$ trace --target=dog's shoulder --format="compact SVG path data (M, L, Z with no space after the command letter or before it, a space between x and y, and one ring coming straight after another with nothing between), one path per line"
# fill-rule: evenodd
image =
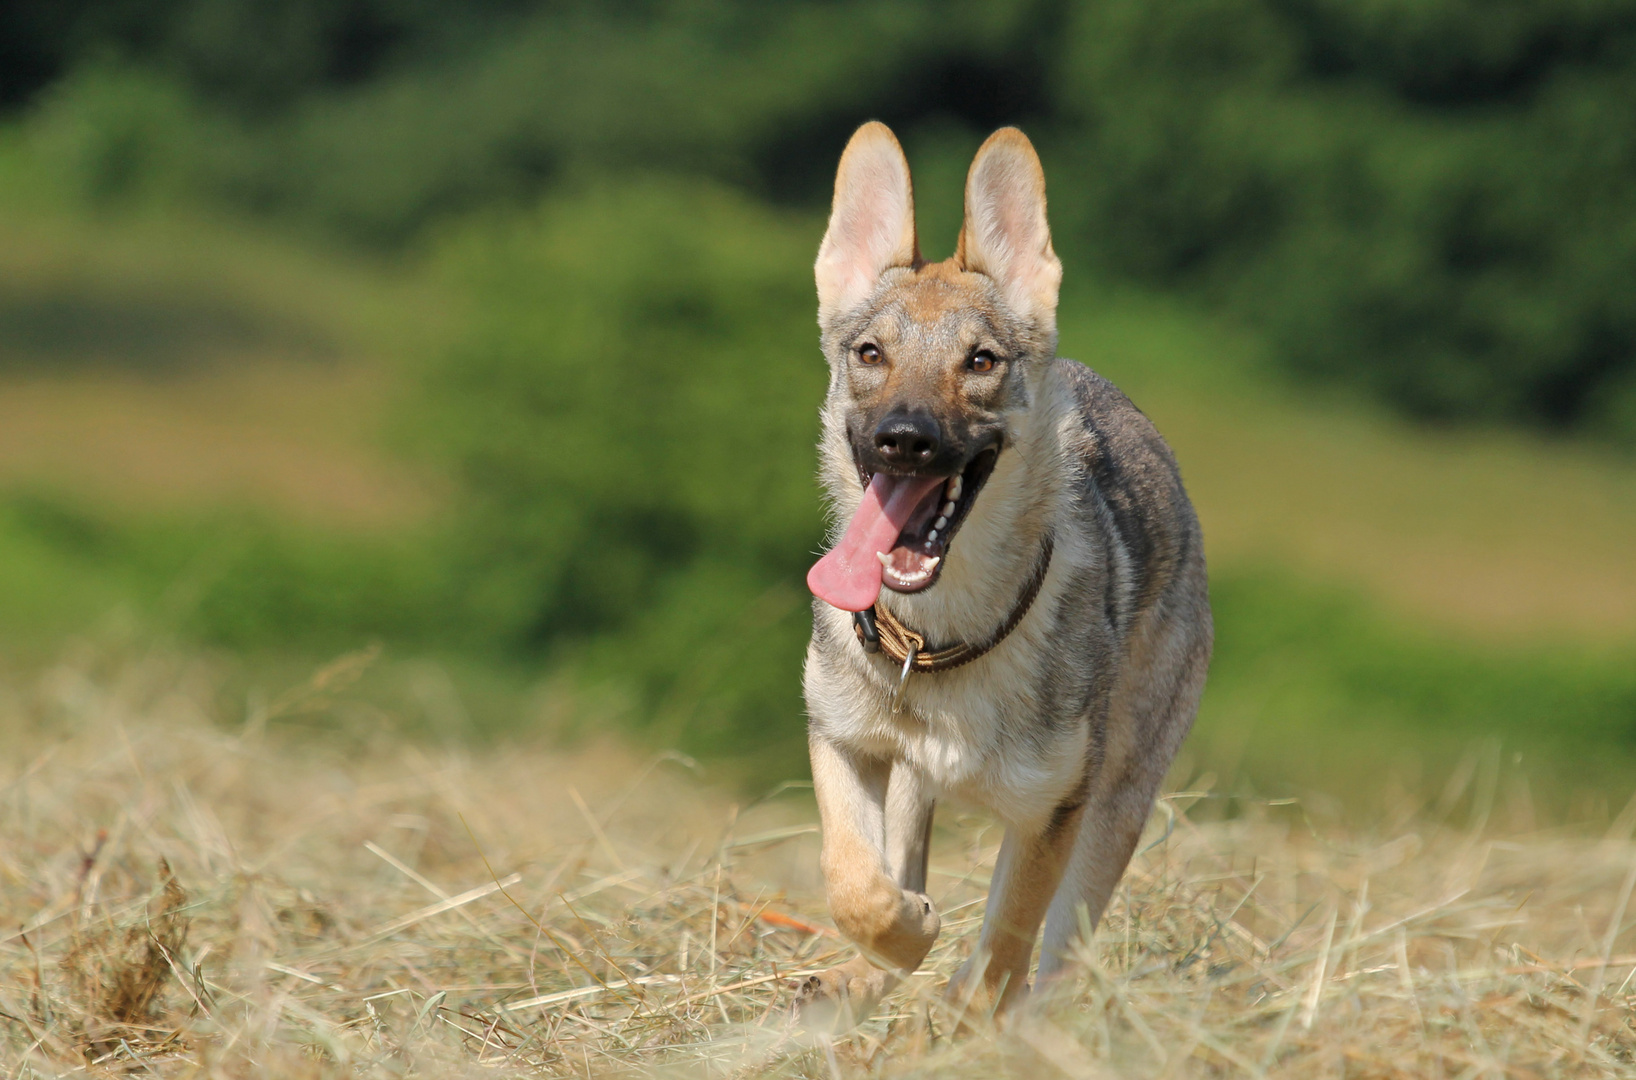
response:
M1135 499L1147 495L1185 498L1174 454L1149 418L1113 383L1077 361L1057 358L1053 365L1073 396L1081 426L1076 448L1094 481L1110 496L1125 492Z
M1057 358L1054 362L1056 373L1072 394L1080 424L1070 437L1070 450L1080 461L1089 500L1103 502L1136 571L1140 608L1169 581L1182 563L1199 556L1200 539L1197 519L1185 490L1174 454L1149 418L1114 384L1077 361Z

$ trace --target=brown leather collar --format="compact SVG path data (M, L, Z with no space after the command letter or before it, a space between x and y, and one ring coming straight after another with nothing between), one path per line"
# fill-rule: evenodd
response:
M974 645L966 642L957 642L942 649L928 650L924 636L906 627L885 607L877 602L872 609L854 614L854 630L865 651L883 653L897 665L906 665L905 672L937 672L952 669L974 661L994 648L1012 632L1025 616L1036 598L1049 568L1054 548L1053 538L1047 534L1033 574L1005 622L983 643Z

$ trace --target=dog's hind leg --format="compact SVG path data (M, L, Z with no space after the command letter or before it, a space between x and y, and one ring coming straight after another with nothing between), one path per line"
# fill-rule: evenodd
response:
M889 798L891 763L853 755L814 735L809 744L822 831L821 863L831 914L843 934L860 946L863 955L848 963L808 978L800 987L795 1005L803 1021L818 1026L832 1026L863 1018L899 975L917 968L935 940L941 923L931 902L920 889L904 889L896 872L924 882L924 837L930 808L917 786L901 785L896 801ZM888 802L907 812L899 824L888 826ZM888 855L888 840L897 839L895 856Z

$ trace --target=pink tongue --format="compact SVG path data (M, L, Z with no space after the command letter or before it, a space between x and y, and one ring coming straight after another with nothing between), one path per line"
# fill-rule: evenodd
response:
M807 582L811 591L822 600L842 610L861 611L871 607L878 597L882 583L882 566L876 554L890 551L917 506L932 489L943 482L941 478L895 477L876 472L865 492L861 503L841 540L809 571Z

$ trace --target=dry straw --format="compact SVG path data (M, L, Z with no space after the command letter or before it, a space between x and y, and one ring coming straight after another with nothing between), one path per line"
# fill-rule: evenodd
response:
M928 962L856 1033L829 1041L789 1032L786 982L845 957L820 901L810 800L797 792L743 806L701 784L681 758L639 759L619 750L429 750L375 725L365 704L340 700L351 667L332 667L291 700L345 734L305 735L265 708L231 731L216 680L176 661L67 662L0 701L0 1076L358 1076L563 1075L1107 1077L1271 1076L1636 1077L1633 810L1607 828L1509 834L1446 823L1461 794L1381 835L1314 824L1296 807L1170 796L1091 945L1079 950L1077 972L1006 1024L955 1036L939 988L972 946L999 832L981 818L944 815L932 877L946 932Z

